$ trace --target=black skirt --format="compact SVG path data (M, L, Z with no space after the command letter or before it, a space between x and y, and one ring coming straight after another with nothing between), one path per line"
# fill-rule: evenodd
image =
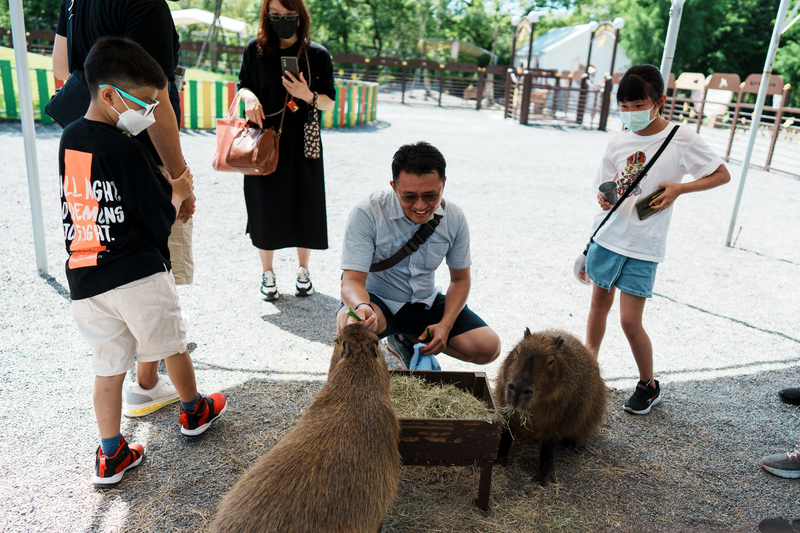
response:
M248 217L246 229L254 246L265 251L294 247L317 249L328 249L328 244L323 159L305 159L303 144L303 126L308 119L309 105L297 100L299 110L293 113L286 109L280 140L278 165L275 172L266 176L244 176L244 194ZM275 55L259 56L254 38L247 45L244 53L239 86L248 88L258 96L267 115L282 109L286 93L280 81L282 73L279 55L297 55L299 43ZM311 89L335 99L335 93L330 56L322 46L312 43L308 50L311 75ZM266 118L264 126L278 127L280 115ZM305 54L301 54L299 65L307 79L308 71Z

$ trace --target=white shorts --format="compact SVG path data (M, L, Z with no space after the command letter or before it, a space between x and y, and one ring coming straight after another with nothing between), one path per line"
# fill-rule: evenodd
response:
M187 350L186 327L181 312L173 276L170 272L162 272L135 281L92 297L72 302L73 315L78 329L93 350L92 365L96 376L113 376L123 374L134 367L135 357L141 362L153 362Z

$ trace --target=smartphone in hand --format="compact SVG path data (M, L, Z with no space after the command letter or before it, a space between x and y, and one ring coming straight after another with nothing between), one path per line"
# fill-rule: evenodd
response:
M283 71L284 77L288 71L297 79L299 80L299 70L298 65L297 58L292 56L284 56L280 58Z
M174 82L177 88L178 92L182 92L184 83L186 70L184 67L180 66L176 67L174 72L175 78Z
M648 204L665 192L665 189L658 189L635 203L638 219L643 220L659 212L653 208Z

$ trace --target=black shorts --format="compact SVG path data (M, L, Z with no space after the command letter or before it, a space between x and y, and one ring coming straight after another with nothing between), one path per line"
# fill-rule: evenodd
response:
M430 309L426 309L424 303L407 303L393 316L384 302L374 294L369 293L371 302L382 310L387 324L385 331L379 335L381 338L393 335L407 335L416 339L421 336L429 325L439 323L443 317L445 306L445 296L441 294L437 296ZM488 325L482 319L465 305L456 320L449 334L448 340L461 334Z

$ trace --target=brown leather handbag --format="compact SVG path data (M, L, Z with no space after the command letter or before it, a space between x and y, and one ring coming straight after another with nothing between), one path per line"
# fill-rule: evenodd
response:
M288 99L288 92L281 114L281 120L277 131L273 128L257 128L250 122L246 122L233 138L226 160L227 165L235 172L240 172L247 175L267 175L273 173L278 166L279 142Z

